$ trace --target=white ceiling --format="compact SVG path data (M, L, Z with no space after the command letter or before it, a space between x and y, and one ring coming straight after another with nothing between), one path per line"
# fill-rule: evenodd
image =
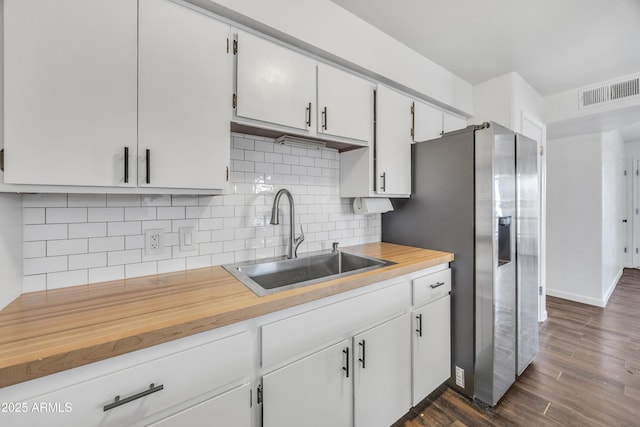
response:
M393 0L331 0L472 84L476 84L512 71L517 72L543 96L549 95L630 74L640 72L640 0ZM640 125L637 132L626 136L640 140Z

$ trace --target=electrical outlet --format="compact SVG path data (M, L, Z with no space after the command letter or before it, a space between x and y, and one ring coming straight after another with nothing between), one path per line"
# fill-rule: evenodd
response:
M145 255L162 254L164 247L164 237L165 237L163 229L150 229L145 231Z
M466 387L465 386L464 371L464 369L459 367L460 366L455 366L455 379L456 385L462 388Z

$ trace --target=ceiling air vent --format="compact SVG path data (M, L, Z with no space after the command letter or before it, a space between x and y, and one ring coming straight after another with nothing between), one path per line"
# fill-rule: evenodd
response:
M631 78L627 77L608 82L594 87L593 86L579 91L579 104L580 108L584 108L613 102L619 100L640 95L640 75L636 75Z

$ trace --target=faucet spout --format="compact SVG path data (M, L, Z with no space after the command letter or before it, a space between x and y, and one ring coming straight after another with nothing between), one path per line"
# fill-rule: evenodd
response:
M291 259L293 258L297 258L297 249L304 239L304 234L301 226L301 235L296 238L295 235L295 210L293 197L287 189L280 189L276 194L273 204L270 223L273 225L279 225L279 214L278 207L283 194L286 196L289 202L290 224L289 242L288 247L287 258Z

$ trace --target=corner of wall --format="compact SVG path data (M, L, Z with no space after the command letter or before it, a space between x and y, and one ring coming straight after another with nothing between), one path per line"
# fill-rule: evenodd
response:
M22 196L18 194L0 193L0 233L0 309L4 308L8 304L21 294L22 290L23 266L22 254L23 238Z

